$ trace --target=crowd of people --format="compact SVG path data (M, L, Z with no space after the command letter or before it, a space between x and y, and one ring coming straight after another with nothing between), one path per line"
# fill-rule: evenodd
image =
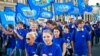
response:
M40 25L38 22L34 21L30 22L30 24L27 28L23 22L18 22L14 28L14 26L10 24L5 28L1 25L0 26L0 55L3 56L3 55L8 56L92 56L91 50L91 46L95 45L94 44L98 45L100 36L100 21L98 21L98 22L94 24L90 24L90 22L88 21L84 21L81 19L75 21L72 17L71 19L70 17L69 22L63 22L60 20L55 21L51 20L47 20L47 22L42 22Z

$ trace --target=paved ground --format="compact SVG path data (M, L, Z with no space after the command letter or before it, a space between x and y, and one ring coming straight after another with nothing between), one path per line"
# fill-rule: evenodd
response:
M98 45L94 45L92 48L92 52L93 56L100 56L100 42Z

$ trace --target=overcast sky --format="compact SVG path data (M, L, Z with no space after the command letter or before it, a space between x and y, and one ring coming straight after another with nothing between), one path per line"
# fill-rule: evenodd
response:
M100 5L100 0L89 0L89 5L96 5L96 3L99 3Z

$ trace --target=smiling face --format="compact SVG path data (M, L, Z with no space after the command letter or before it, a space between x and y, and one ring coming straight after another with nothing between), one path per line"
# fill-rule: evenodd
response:
M53 36L51 32L43 32L43 40L46 45L50 45L52 42Z

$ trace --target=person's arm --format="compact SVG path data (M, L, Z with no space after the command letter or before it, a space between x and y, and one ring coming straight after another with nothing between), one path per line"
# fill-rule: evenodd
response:
M23 37L18 34L16 30L14 30L14 31L18 37L19 39L23 40Z
M6 30L3 28L2 27L2 32L3 30L4 34L9 35L9 34L13 34L13 31L10 32Z
M75 42L71 41L71 44L73 52L74 54L74 43Z
M91 42L89 41L88 40L88 44L89 56L92 56L91 47Z
M67 44L65 42L63 45L63 49L62 56L65 56L67 47Z

